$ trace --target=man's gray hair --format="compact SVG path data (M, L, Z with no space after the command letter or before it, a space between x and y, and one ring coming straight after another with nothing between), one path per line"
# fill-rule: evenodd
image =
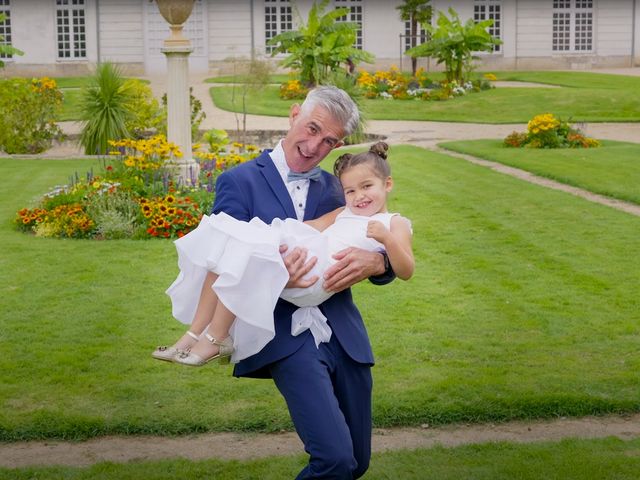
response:
M358 126L360 118L358 107L348 94L344 91L334 86L318 86L309 92L301 106L301 112L304 114L310 113L316 106L320 106L326 109L334 119L340 122L343 128L345 137L349 136L355 131Z

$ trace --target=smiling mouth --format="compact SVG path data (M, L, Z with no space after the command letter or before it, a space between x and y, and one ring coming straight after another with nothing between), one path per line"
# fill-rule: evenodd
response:
M297 148L300 155L305 158L308 159L314 158L312 154L305 154L299 146Z
M360 202L356 204L355 203L355 207L360 209L365 208L371 203L369 202Z

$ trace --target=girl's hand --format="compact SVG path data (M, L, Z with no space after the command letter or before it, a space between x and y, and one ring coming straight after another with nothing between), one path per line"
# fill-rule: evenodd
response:
M390 233L389 229L384 226L384 224L379 221L369 221L367 228L367 234L366 232L367 237L375 239L379 242L384 244L387 237Z

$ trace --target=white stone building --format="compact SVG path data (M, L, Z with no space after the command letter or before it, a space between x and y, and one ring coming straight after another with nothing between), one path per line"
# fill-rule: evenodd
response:
M152 0L0 0L0 11L8 15L0 30L6 41L25 52L24 56L5 58L4 75L60 75L83 74L99 61L110 61L120 64L128 74L151 74L165 72L167 62L160 50L163 39L169 35L168 27ZM453 7L463 20L494 18L493 33L504 42L494 53L482 54L482 61L488 69L586 69L602 67L627 67L640 65L640 0L456 0L452 1L432 0L431 5L438 11ZM268 53L267 40L276 34L295 27L298 18L305 20L314 0L196 0L194 10L185 28L185 33L192 41L194 50L190 58L190 71L229 73L234 61ZM350 8L349 20L360 23L359 46L376 55L376 67L385 68L393 64L409 69L409 59L403 55L408 27L399 17L396 7L402 0L332 0L332 6ZM433 68L435 62L420 58L420 65Z

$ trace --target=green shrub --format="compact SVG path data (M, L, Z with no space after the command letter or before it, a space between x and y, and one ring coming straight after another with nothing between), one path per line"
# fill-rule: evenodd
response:
M0 80L0 112L0 148L10 154L22 153L31 154L39 153L49 148L53 140L62 138L62 132L56 123L62 104L62 92L58 89L55 80L44 78L29 80L22 78L4 79Z
M151 88L148 85L137 79L130 79L124 82L124 89L128 92L129 98L127 106L132 115L125 120L125 126L129 133L135 138L143 138L148 131L157 132L163 130L163 123L166 122L166 116L163 112L158 101L153 95Z
M118 68L111 63L103 63L98 66L89 86L83 90L80 106L81 118L84 124L81 132L80 143L83 147L86 154L107 154L109 147L108 141L131 137L126 123L134 117L128 105L132 102L132 96Z
M87 204L86 209L89 216L96 222L96 235L105 239L115 239L130 238L133 234L136 228L136 223L140 216L140 208L137 201L131 192L118 190L118 184L112 184L94 192L93 194L88 196L86 202Z
M206 114L203 110L201 101L199 100L192 94L193 88L190 86L190 107L191 131L192 139L196 140L200 138L199 129L200 125L206 117ZM167 137L167 94L165 93L162 97L162 116L158 132Z

